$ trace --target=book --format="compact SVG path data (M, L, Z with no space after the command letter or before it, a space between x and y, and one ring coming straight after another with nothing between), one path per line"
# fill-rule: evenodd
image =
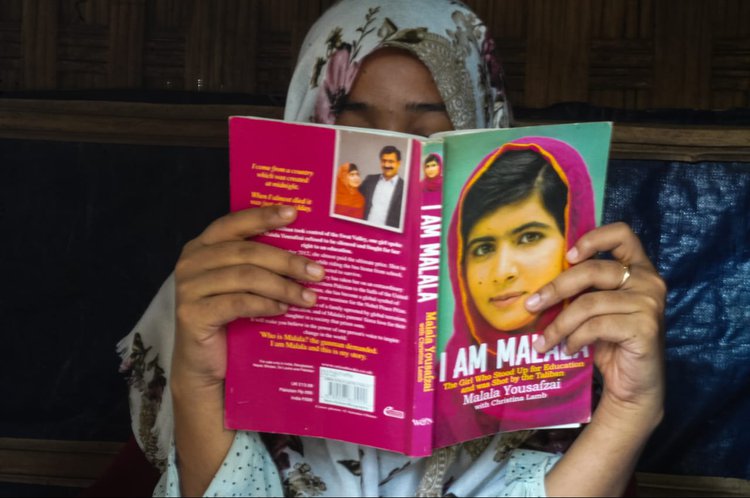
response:
M225 389L225 425L232 429L337 439L414 456L427 456L437 448L503 431L577 425L591 420L593 351L589 346L570 356L559 346L540 356L532 343L567 303L537 315L523 307L527 298L567 267L564 254L581 235L599 224L612 123L589 123L443 132L427 138L392 132L234 116L229 121L231 211L277 204L293 205L299 212L293 224L261 235L256 240L311 258L326 267L326 279L310 285L318 294L317 304L309 309L293 307L283 316L236 320L228 325L228 362Z

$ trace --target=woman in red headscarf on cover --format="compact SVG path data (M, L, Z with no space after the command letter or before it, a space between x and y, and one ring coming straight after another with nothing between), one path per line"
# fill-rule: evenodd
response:
M464 186L451 222L448 251L450 274L455 301L454 330L446 348L447 377L457 379L457 357L467 354L470 347L483 348L490 374L497 364L498 344L520 344L522 334L540 333L559 313L564 303L540 313L531 313L525 306L526 299L569 267L565 255L579 237L596 226L591 182L584 161L575 149L561 141L544 137L527 137L502 146L483 159ZM478 437L490 433L538 427L547 420L586 421L591 407L591 368L593 356L586 350L580 359L587 367L566 372L560 387L547 397L519 402L512 399L499 386L491 403L467 403L459 389L439 392L439 421L447 421L437 427L438 445ZM526 338L530 347L533 338Z
M363 195L359 192L358 188L362 181L357 165L353 163L344 163L339 167L337 175L334 212L340 215L358 219L363 219L365 202Z
M442 190L443 172L443 161L441 156L436 153L431 153L425 158L423 166L424 176L421 184L423 192L438 192Z

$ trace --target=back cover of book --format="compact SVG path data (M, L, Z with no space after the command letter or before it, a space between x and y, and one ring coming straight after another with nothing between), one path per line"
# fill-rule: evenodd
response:
M415 357L418 353L418 252L412 249L420 245L420 142L404 136L233 117L230 121L231 210L275 204L295 205L299 212L294 224L255 239L314 259L326 268L326 279L314 286L319 299L312 309L291 308L283 317L244 319L231 323L228 330L228 369L226 381L226 425L230 428L334 438L411 454L430 454L433 382L429 393L422 389L426 375L418 382ZM437 300L437 263L432 284L432 319ZM439 245L440 216L432 223L437 229L434 245ZM419 416L421 426L411 421L426 409L429 417ZM419 394L430 398L420 403Z

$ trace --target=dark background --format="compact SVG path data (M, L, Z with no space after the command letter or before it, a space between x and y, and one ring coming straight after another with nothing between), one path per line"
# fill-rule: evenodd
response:
M127 402L125 384L117 373L116 341L128 333L172 268L183 245L211 221L227 211L227 150L0 139L3 178L0 182L0 233L6 234L0 248L0 272L3 276L3 296L0 306L6 360L0 363L0 398L4 399L0 432L3 437L125 441L129 434L125 406Z

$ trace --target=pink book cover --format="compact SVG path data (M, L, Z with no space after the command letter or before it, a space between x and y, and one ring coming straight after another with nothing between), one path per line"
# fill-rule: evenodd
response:
M422 143L409 136L233 116L229 122L230 156L230 202L232 211L281 203L297 207L298 217L293 224L254 239L303 255L321 263L327 271L323 282L310 286L318 292L318 303L311 309L292 308L282 317L237 320L228 326L228 362L225 392L225 423L227 428L337 439L418 456L432 453L433 395L436 388L435 365L438 252L440 241L440 194L422 195Z

